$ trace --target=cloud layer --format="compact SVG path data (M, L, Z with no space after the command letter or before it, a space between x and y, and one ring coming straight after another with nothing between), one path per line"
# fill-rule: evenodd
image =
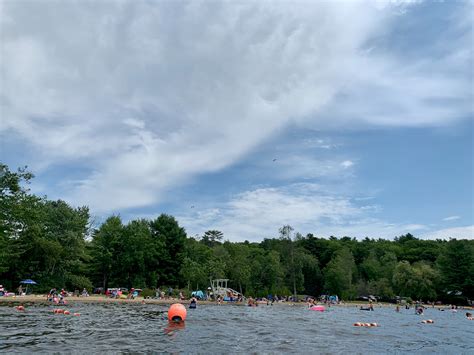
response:
M206 230L215 229L223 231L226 239L233 241L259 241L266 237L278 237L278 228L284 225L290 225L304 235L311 233L318 237L325 237L334 236L339 237L348 236L358 238L383 238L392 239L403 234L410 233L418 237L426 239L438 239L461 238L474 239L474 226L469 226L443 229L433 225L426 225L407 222L391 223L384 220L380 215L380 207L371 200L363 200L352 197L339 191L330 191L327 186L311 183L296 183L278 188L258 188L240 193L233 196L227 201L222 203L213 203L212 206L199 205L185 213L179 214L178 219L190 234L202 235Z
M438 230L437 227L407 222L403 223L389 223L380 218L380 206L374 204L370 201L358 201L350 196L339 192L329 192L327 187L312 183L298 183L279 188L259 188L241 193L234 196L225 203L197 206L188 213L178 215L178 219L185 227L189 233L202 235L206 230L215 229L223 231L227 239L234 241L248 240L253 241L259 241L266 237L277 237L279 227L289 224L302 234L312 233L319 237L326 237L333 236L340 237L347 236L359 238L386 238L390 239L408 233L424 238L437 239L435 238L447 239L452 237L473 239L473 226Z
M470 113L469 94L471 77L459 74L469 72L469 27L456 12L453 22L461 30L452 32L455 39L433 60L429 52L408 61L403 54L377 50L397 24L413 8L365 1L339 3L199 2L73 2L65 4L58 1L38 2L1 2L0 18L2 49L0 101L1 109L0 134L21 136L34 150L39 169L66 162L82 166L85 172L83 179L65 182L60 194L75 204L89 204L96 213L151 205L158 202L166 192L198 174L217 171L236 162L257 146L279 134L289 125L321 129L344 126L445 125ZM355 213L347 201L330 199L323 202L346 213ZM340 169L352 167L352 160L341 162ZM331 219L333 215L321 212L321 216Z

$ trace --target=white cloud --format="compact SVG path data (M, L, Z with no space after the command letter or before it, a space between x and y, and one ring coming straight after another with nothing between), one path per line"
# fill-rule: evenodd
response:
M349 168L355 164L353 162L349 160L346 160L344 161L340 164L342 167L346 169Z
M413 233L427 230L428 226L407 223L403 224L387 223L373 216L377 211L377 206L359 205L352 203L350 198L345 196L329 194L324 186L310 183L294 184L283 187L261 188L245 192L237 195L215 207L208 208L201 206L195 211L178 215L178 219L190 235L201 234L210 229L217 229L222 231L227 239L234 241L241 241L245 239L252 241L259 241L266 237L277 237L279 227L289 224L302 234L313 233L318 236L328 237L332 235L339 237L346 236L361 238L367 237L378 238L392 238L407 233Z
M465 68L469 61L469 43L460 42L435 61L428 55L410 63L395 55L389 57L363 48L372 40L386 33L386 29L395 26L400 7L376 2L313 3L227 2L123 2L75 3L10 1L1 3L2 83L0 90L1 117L0 133L18 133L35 148L37 161L44 165L72 161L89 169L88 176L79 182L72 182L65 193L71 202L89 204L94 211L118 210L156 203L168 190L201 173L216 171L232 164L292 123L322 129L336 125L431 125L451 122L472 109L465 103L470 91L469 76L449 75L444 68ZM330 200L328 205L343 204L344 200ZM437 99L447 99L442 106L432 103Z
M460 216L454 215L455 216L451 216L441 219L444 221L452 221L457 220L461 218Z
M458 227L443 229L425 233L420 237L427 239L448 239L452 238L461 239L467 239L474 240L474 225L466 226Z

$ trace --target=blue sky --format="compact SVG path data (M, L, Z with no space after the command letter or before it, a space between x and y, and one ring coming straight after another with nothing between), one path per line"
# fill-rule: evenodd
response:
M98 222L112 214L120 214L124 220L155 217L161 213L171 213L192 236L210 229L220 229L228 240L257 240L278 235L278 228L287 223L303 234L390 238L409 232L423 238L474 238L473 141L472 2L390 2L370 1L297 3L291 2L163 2L135 1L62 4L58 1L0 2L2 49L0 97L0 159L13 168L26 165L37 175L31 187L35 193L66 200L74 205L87 205Z

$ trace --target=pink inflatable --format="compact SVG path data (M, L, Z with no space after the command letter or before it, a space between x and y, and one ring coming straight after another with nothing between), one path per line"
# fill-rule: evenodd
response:
M325 311L325 307L321 305L316 305L311 307L310 306L310 310L322 312Z

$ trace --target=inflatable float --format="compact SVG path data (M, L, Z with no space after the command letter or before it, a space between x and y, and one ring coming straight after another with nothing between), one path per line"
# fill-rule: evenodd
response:
M316 305L309 308L309 309L313 311L325 312L323 311L325 311L325 307L321 305Z

